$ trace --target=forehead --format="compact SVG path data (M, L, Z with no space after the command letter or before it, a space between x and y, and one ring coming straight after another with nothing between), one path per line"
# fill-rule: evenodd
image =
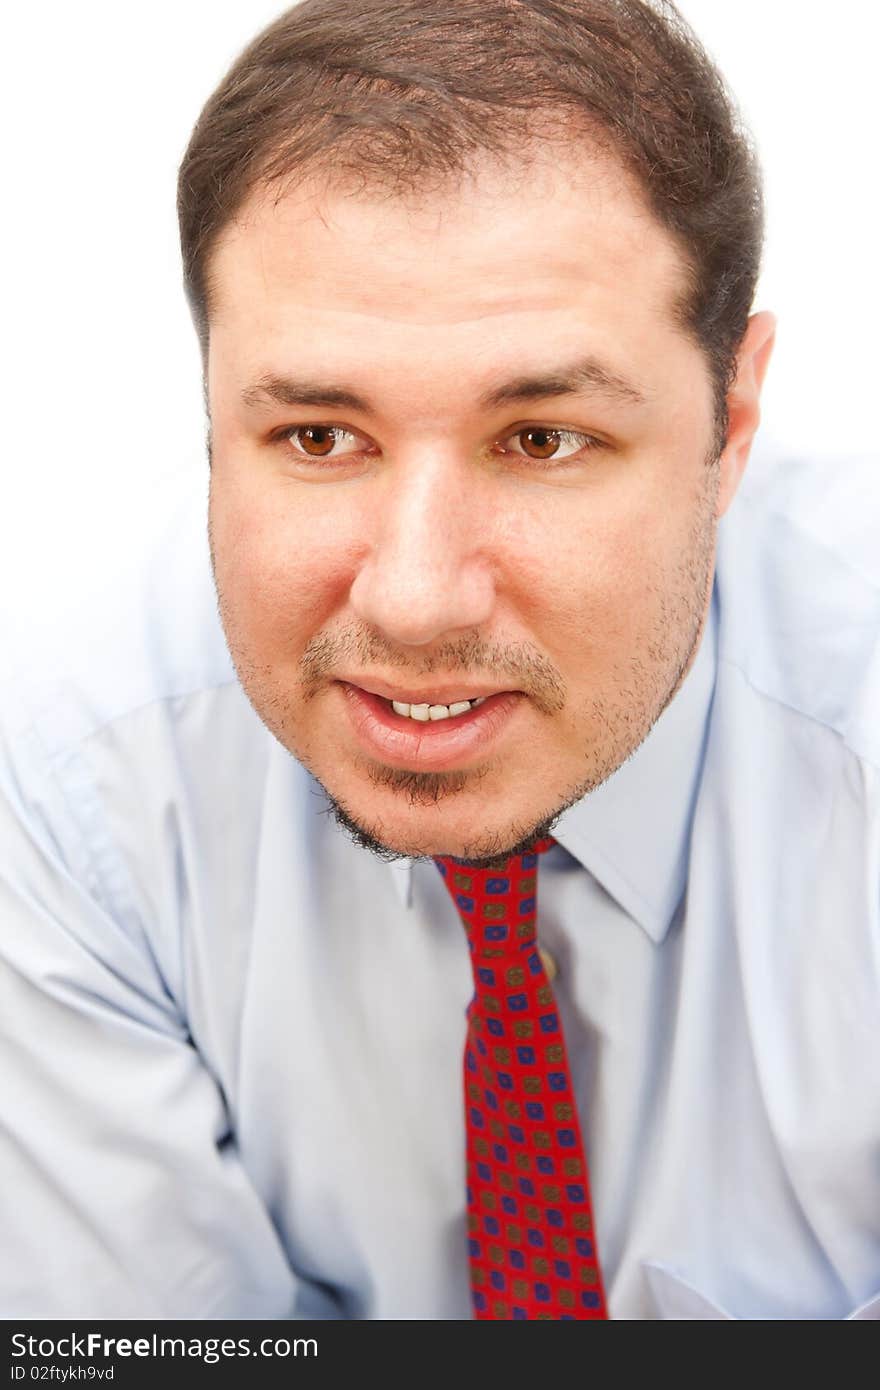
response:
M575 154L555 146L539 147L516 164L488 155L476 156L467 169L405 196L353 191L330 171L309 176L280 196L274 189L258 190L220 236L211 259L212 306L217 323L246 309L248 316L280 294L322 308L334 306L416 322L447 321L551 303L578 288L615 280L623 300L627 283L657 308L668 308L685 283L682 253L647 208L638 186L613 157L589 146Z
M486 156L455 178L403 196L350 190L330 173L312 176L282 194L262 189L219 237L211 263L210 380L220 393L263 372L307 365L352 376L382 375L386 390L411 401L428 380L444 392L444 408L454 396L455 382L474 381L506 363L514 370L522 359L539 360L543 346L574 357L577 348L597 355L612 367L663 388L677 357L695 352L673 311L686 282L682 252L649 211L636 183L613 158L597 150L572 152L542 147L515 165Z

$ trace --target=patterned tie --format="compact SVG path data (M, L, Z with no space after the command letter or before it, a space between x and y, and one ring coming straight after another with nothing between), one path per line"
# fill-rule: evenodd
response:
M502 870L474 869L449 856L433 856L466 928L476 990L467 1012L468 1025L464 1062L467 1157L468 1240L474 1316L478 1319L607 1319L603 1284L595 1249L588 1174L562 1031L550 984L536 941L537 856L557 842L551 836L535 840L527 853L509 857Z

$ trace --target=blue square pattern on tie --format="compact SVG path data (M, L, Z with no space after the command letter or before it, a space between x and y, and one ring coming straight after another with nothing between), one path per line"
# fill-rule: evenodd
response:
M494 895L505 894L509 891L510 881L508 877L494 877L487 880L485 886L485 890L486 894Z
M502 941L507 939L508 935L508 926L503 924L496 924L485 927L485 937L487 941Z

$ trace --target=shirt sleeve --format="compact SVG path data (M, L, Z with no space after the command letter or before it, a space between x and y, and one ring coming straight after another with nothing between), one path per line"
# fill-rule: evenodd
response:
M24 761L0 732L0 1264L0 1318L261 1319L336 1316L320 1290L295 1277L266 1210L243 1167L220 1089L201 1059L146 943L109 910L84 837L78 841L51 772L21 774Z

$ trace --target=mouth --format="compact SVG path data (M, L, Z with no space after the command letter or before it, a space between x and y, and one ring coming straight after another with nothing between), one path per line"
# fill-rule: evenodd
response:
M498 742L515 717L516 711L528 703L520 691L500 691L445 703L430 703L426 698L413 703L375 692L346 681L338 683L344 698L350 726L361 745L375 757L401 767L427 771L457 766Z

